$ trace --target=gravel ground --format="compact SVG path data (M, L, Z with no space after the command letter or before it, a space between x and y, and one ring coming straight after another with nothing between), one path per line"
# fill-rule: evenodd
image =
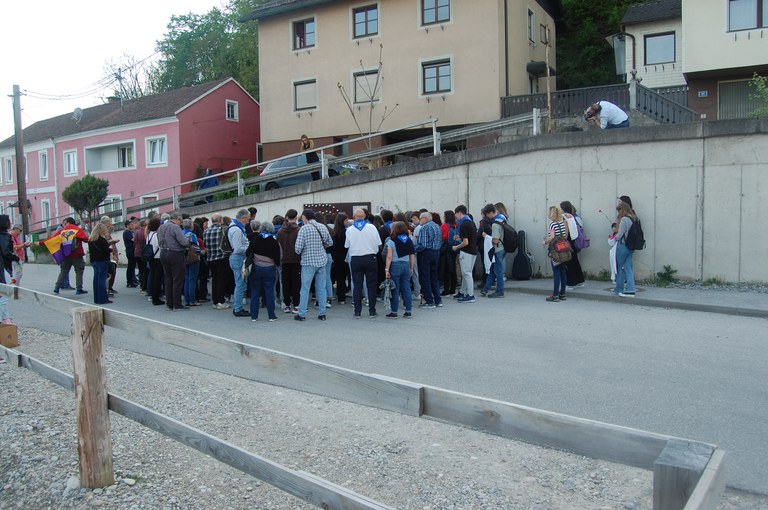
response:
M258 383L110 348L106 351L109 390L289 467L309 472L395 508L428 510L443 509L650 509L652 505L652 473L645 471L529 445L434 421L415 418ZM289 509L315 508L270 486L120 416L111 414L116 483L108 488L91 490L79 487L74 396L30 371L4 364L0 368L3 397L0 403L0 508L37 509L103 508L108 509ZM30 328L19 328L21 350L71 374L69 338ZM729 491L724 495L720 509L768 509L768 498Z

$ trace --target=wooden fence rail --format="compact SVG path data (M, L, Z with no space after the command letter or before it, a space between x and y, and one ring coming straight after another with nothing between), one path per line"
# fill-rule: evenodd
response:
M653 471L658 483L654 487L654 510L679 509L694 510L714 509L724 488L722 451L712 445L574 417L372 374L366 374L319 362L140 317L120 311L104 309L104 325L132 333L109 343L119 348L269 384L273 384L413 416L428 416L451 424L470 427L500 436ZM21 298L34 300L37 305L67 313L74 307L81 306L79 302L22 288ZM692 446L697 452L697 467L691 468L690 457L670 455L670 445L677 441ZM662 494L686 494L683 498L671 505ZM13 294L12 287L0 285L0 293ZM35 360L27 360L31 368L38 368Z

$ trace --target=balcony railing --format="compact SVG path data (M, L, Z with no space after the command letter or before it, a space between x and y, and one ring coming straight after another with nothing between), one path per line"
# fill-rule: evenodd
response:
M623 84L552 91L552 118L565 118L573 116L581 116L588 106L599 100L607 100L625 110L629 110L629 84ZM510 117L530 112L535 108L547 110L547 99L545 93L531 95L502 97L501 100L502 118Z

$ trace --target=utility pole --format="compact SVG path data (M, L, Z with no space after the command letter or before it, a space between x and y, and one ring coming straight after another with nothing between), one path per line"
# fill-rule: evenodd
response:
M25 177L26 173L26 163L24 154L21 116L20 93L20 89L18 85L13 85L13 102L14 124L15 151L16 159L16 172L18 196L18 202L22 225L23 241L29 236L29 216Z

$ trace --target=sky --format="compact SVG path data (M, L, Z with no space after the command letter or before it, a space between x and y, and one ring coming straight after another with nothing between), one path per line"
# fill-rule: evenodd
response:
M102 98L111 95L113 88L102 88L96 83L106 78L105 63L110 60L120 61L122 56L127 53L139 60L154 54L156 41L162 39L172 15L207 12L214 7L221 7L226 4L221 0L134 0L130 2L116 2L100 0L0 0L0 18L3 22L0 31L0 141L14 134L12 96L14 83L26 94L21 97L22 115L22 126L26 128L35 122L73 111L76 107L85 108L103 103ZM56 96L62 99L43 99Z

